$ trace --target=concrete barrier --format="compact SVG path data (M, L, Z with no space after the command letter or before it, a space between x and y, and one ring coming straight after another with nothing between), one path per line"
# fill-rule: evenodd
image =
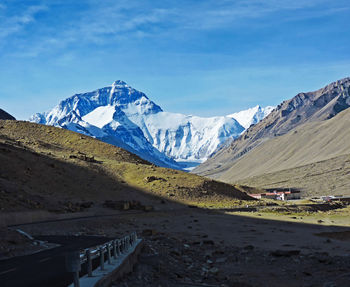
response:
M133 271L134 266L137 262L139 253L141 252L143 246L143 242L140 238L139 241L135 247L132 252L131 252L121 260L120 264L117 265L115 269L101 278L98 282L93 285L95 287L107 287L111 286L112 282L122 278L124 276L129 273Z
M143 245L142 239L138 239L135 231L132 234L121 239L116 239L105 243L105 244L97 246L92 249L83 250L80 254L80 258L77 267L76 261L68 260L67 271L72 273L73 276L76 275L76 270L79 270L82 263L87 263L88 269L87 274L69 286L80 287L106 287L111 285L113 281L117 280L126 274L132 271ZM99 257L100 262L99 267L94 270L90 270L91 263L93 258L98 259ZM68 254L68 259L75 258L73 254ZM113 257L112 259L111 252L113 249ZM105 257L105 253L107 256L107 262ZM72 268L73 265L78 268Z

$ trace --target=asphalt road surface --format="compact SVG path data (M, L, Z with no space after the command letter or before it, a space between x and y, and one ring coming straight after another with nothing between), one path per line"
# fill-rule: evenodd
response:
M111 239L105 237L87 236L40 236L35 239L50 241L52 243L57 243L61 245L52 249L40 252L30 255L22 256L0 261L0 287L28 287L32 286L39 287L57 287L66 286L72 283L73 278L71 273L66 272L65 263L65 254L69 252L95 246L109 241ZM86 274L86 267L83 264L81 274ZM97 259L94 265L98 265Z

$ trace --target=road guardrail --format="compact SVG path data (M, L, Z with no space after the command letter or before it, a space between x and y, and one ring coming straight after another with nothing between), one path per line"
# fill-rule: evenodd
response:
M66 254L66 271L73 273L73 281L74 287L80 287L79 278L79 273L81 270L81 265L85 263L87 264L87 273L88 277L92 277L93 275L92 261L97 258L100 258L99 269L104 271L105 267L105 260L109 264L111 264L112 255L115 260L122 254L127 253L137 242L137 236L136 231L120 239L115 239L94 247L72 252Z

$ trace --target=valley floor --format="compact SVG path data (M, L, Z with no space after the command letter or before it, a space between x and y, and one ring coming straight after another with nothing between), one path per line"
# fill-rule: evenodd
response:
M350 279L350 227L350 223L346 216L340 226L331 226L324 223L310 220L308 225L302 220L279 221L288 217L301 217L295 214L283 215L275 213L275 217L263 212L228 212L191 208L181 205L160 205L151 212L142 212L102 218L94 218L26 225L20 228L27 232L36 235L74 235L89 235L93 234L114 237L136 230L141 238L145 239L146 244L135 270L120 282L115 282L115 286L346 286ZM347 207L338 212L349 213ZM309 216L321 214L316 212Z
M234 182L260 188L294 188L302 191L303 197L311 197L327 195L350 195L350 155L343 155L337 157L294 168L279 171L271 173L267 173L247 178L237 180Z
M117 238L134 231L145 240L146 245L134 272L114 285L121 286L317 286L347 286L350 279L350 210L349 206L340 204L326 205L311 201L288 202L256 201L244 192L260 193L264 190L238 185L231 185L201 177L193 174L157 167L121 149L66 130L23 122L2 121L0 132L0 157L1 161L0 192L0 226L6 229L0 231L0 250L1 256L6 257L22 254L24 246L31 245L31 241L7 231L5 226L26 222L31 224L14 226L33 236L46 235L93 235ZM272 176L267 174L260 182L270 181L272 186L284 186L283 180L289 179L285 186L293 188L305 183L323 196L327 190L340 191L336 187L348 190L349 157L345 156L338 159L322 162ZM13 276L11 269L0 270L3 276ZM5 284L0 277L1 287ZM341 183L337 178L344 179Z

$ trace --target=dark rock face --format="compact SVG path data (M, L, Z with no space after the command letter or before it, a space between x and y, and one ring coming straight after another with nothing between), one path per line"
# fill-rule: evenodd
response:
M0 120L16 120L13 116L4 111L5 110L0 109Z

